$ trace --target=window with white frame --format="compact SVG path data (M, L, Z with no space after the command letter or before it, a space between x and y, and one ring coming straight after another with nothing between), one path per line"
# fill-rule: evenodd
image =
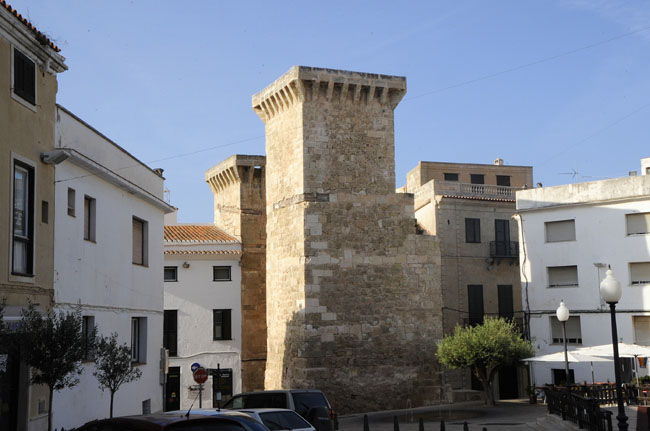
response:
M574 266L553 266L547 267L548 283L548 288L578 287L578 277L577 266L573 265Z
M89 241L96 242L96 199L88 196L84 196L84 239Z
M560 221L545 222L545 226L546 242L576 241L575 226L575 220L562 220Z
M67 193L67 214L70 216L75 217L75 201L76 193L75 189L71 188L68 188Z
M132 222L132 263L145 266L148 265L148 223L145 221L136 217L133 217Z
M213 340L231 340L231 309L218 309L213 311Z
M633 323L635 335L635 343L641 345L650 346L650 316L633 316Z
M630 285L641 285L650 284L650 262L629 262L630 278Z
M32 105L36 105L36 67L35 63L18 49L14 47L13 54L13 93L25 101Z
M33 267L34 243L34 167L14 159L13 198L12 229L12 258L11 271L13 274L20 275L32 276L34 272Z
M167 282L178 282L177 273L178 266L165 266L164 269L164 281Z
M650 233L650 213L635 213L633 214L626 214L626 223L627 235L641 235Z
M131 320L131 361L135 363L146 363L147 337L147 317L133 317Z
M82 321L82 333L85 344L85 360L88 361L94 360L94 352L89 348L92 344L93 339L95 336L95 316L83 316Z
M568 344L582 344L580 316L570 316L568 321L566 323L566 336ZM563 344L564 341L562 323L554 315L550 317L552 339L552 343L559 344Z
M213 281L231 281L231 267L229 266L213 266Z

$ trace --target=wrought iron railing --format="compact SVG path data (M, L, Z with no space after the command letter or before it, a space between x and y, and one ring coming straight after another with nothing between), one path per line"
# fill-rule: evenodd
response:
M518 241L490 241L490 256L493 258L518 258L519 254Z

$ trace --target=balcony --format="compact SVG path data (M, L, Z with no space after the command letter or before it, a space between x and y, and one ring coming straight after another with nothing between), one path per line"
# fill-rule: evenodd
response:
M469 197L486 198L508 200L514 201L516 191L521 190L521 188L515 187L499 186L495 185L475 184L464 183L449 181L435 181L435 193L450 196Z
M518 241L490 241L490 257L495 258L512 258L514 259L519 257Z

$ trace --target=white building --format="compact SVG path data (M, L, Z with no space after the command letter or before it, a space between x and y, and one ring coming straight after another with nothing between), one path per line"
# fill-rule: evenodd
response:
M187 409L192 405L199 407L199 388L193 378L192 365L198 364L208 370L209 377L203 388L202 407L217 407L217 391L222 393L222 404L234 394L241 392L241 243L213 225L187 224L177 224L173 213L166 218L164 230L165 243L164 294L165 316L164 345L169 351L169 364L165 394L165 410Z
M517 211L520 218L520 260L522 272L522 290L524 309L529 317L530 334L537 355L563 351L562 327L554 313L563 299L572 314L566 327L569 348L612 343L609 308L600 298L599 285L609 265L623 287L622 299L617 306L618 337L624 342L650 345L650 174L650 159L642 159L642 175L591 182L517 191ZM534 363L533 370L535 383L539 385L564 381L564 363ZM594 363L594 381L614 381L613 362ZM576 382L592 381L590 363L570 364ZM624 379L632 379L633 359L623 359ZM648 375L648 368L639 368L639 375Z
M133 361L142 371L142 377L136 382L123 385L114 396L114 416L161 411L163 399L160 365L163 321L163 232L164 214L174 209L163 201L163 177L65 109L59 106L56 115L56 149L45 156L44 162L55 164L54 255L54 276L55 306L61 310L70 310L81 303L85 329L97 325L97 335L119 334L119 341L131 345ZM79 426L90 420L109 416L110 393L101 391L93 374L95 364L90 360L85 362L79 385L55 393L53 399L53 428L67 428Z

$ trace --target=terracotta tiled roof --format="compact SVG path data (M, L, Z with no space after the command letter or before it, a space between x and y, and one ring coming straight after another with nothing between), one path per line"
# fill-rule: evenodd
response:
M37 40L42 44L47 45L53 49L57 52L61 51L47 36L42 33L37 29L25 18L14 9L4 0L0 0L0 6L5 8L7 10L20 21L35 35Z
M490 197L472 196L450 195L444 195L443 193L442 197L445 198L466 199L471 200L492 201L497 202L504 202L515 203L516 201L515 199L507 198L496 198Z
M191 225L169 225L164 226L164 240L168 242L237 242L236 238L233 237L216 227L211 225Z
M164 253L166 255L240 255L242 252L239 250L165 250Z

